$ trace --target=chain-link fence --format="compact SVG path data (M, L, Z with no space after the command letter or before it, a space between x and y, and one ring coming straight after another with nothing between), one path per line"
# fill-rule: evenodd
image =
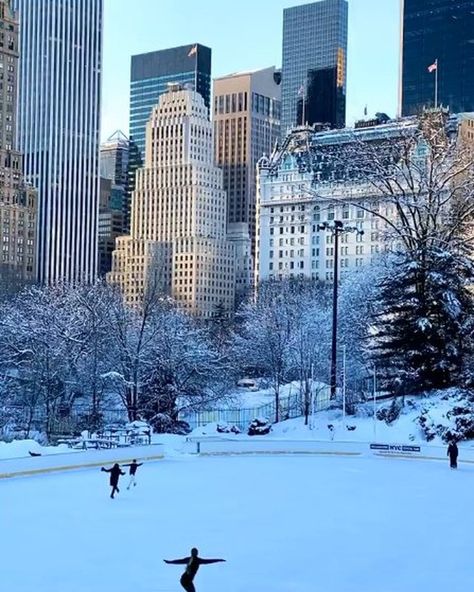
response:
M257 418L264 418L273 423L276 421L276 402L274 400L262 405L249 408L219 408L194 412L185 412L181 413L179 419L187 422L192 429L204 426L210 423L226 424L230 426L236 426L242 431L246 431L250 423ZM300 417L304 415L304 402L303 397L299 394L294 394L280 399L279 410L279 417L280 421ZM330 392L328 387L315 394L310 405L310 413L324 410L328 408L330 404Z

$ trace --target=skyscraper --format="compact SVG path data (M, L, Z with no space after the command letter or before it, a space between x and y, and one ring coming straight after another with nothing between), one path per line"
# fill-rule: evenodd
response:
M0 292L13 291L35 280L36 230L37 202L36 192L24 183L22 155L17 151L16 138L17 83L19 53L18 46L19 29L17 14L11 9L9 0L0 0L0 150L0 242L2 246L0 262Z
M243 291L250 287L253 267L252 260L247 251L246 242L251 241L252 252L255 253L256 209L256 166L259 159L265 154L270 155L279 136L281 107L280 74L274 67L264 69L233 74L214 80L214 136L216 164L223 170L224 180L224 188L227 193L227 220L231 237L237 248L237 252L243 254L237 265L237 287Z
M39 209L38 232L38 273L40 281L48 283L59 281L92 281L96 274L97 252L97 226L99 199L99 146L103 0L14 0L14 5L19 11L21 27L19 98L19 144L25 156L25 173L28 179L38 190Z
M401 90L401 110L403 115L412 115L421 111L425 106L433 107L437 99L438 105L449 107L451 112L457 113L474 111L474 79L473 75L474 57L474 0L404 0L402 11L402 51L400 92Z
M105 179L109 179L113 185L121 186L125 188L127 186L128 176L129 148L129 140L122 131L118 130L104 142L100 145L100 176Z
M345 127L348 18L348 7L347 0L322 0L314 3L284 9L283 28L282 80L282 109L281 134L283 139L289 129L305 123L311 125L315 123L328 124L332 127Z
M176 84L170 86L168 92L160 96L159 103L153 110L146 129L145 166L137 170L136 187L132 195L131 235L118 238L112 262L112 271L108 275L108 281L119 286L127 302L132 305L140 304L148 289L155 288L172 295L183 309L199 318L210 319L220 306L230 311L234 303L235 261L233 245L226 238L226 195L222 187L222 173L214 163L212 126L204 99L195 91Z
M130 109L129 127L130 133L130 165L129 192L133 191L135 184L135 171L144 163L145 149L146 126L153 109L158 102L160 95L166 92L169 84L177 83L184 85L189 84L203 97L206 107L210 109L211 77L211 49L199 44L193 44L132 56L131 64Z

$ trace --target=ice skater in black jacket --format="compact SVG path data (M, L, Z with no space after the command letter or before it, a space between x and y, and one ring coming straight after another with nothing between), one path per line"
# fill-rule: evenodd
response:
M101 468L101 471L105 472L110 473L110 486L112 487L111 496L110 496L113 500L115 492L119 493L118 482L119 484L119 477L126 474L122 471L118 463L115 463L112 468L109 469Z
M129 470L130 480L127 488L128 491L132 485L136 487L136 474L138 467L142 466L144 464L142 463L137 463L136 459L133 459L132 463L125 464L122 466L127 467L129 467Z
M188 592L195 592L195 588L193 582L195 576L201 564L202 565L226 561L223 559L205 559L198 557L198 550L195 548L191 548L191 556L175 560L163 560L168 564L181 564L187 566L185 571L181 577L180 582L183 588Z
M457 460L459 452L458 453L458 448L456 443L453 439L448 446L447 454L450 458L450 467L453 469L457 469Z

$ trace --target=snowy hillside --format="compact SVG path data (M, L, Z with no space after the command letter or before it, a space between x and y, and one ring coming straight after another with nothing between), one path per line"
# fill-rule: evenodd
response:
M433 444L444 444L443 435L448 433L461 435L459 424L469 427L471 421L474 428L474 408L464 393L456 391L445 391L425 397L407 397L398 419L390 423L379 418L391 409L392 402L386 400L376 405L378 419L374 422L374 406L370 403L359 406L356 415L347 415L344 422L341 409L322 411L315 414L305 426L303 418L290 419L274 425L270 437L286 439L350 440L365 442L377 440L389 443L402 442L429 442ZM193 430L193 436L216 434L217 424L211 424ZM245 435L232 437L246 438Z

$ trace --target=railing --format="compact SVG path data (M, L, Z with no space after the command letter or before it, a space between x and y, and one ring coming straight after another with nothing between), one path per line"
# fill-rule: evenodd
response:
M22 431L39 432L48 432L51 436L58 435L71 434L85 429L85 424L88 418L92 418L92 410L88 407L83 407L75 406L66 414L61 413L61 410L57 410L48 417L43 408L39 407L33 410L20 406L7 406L1 410L3 421L5 426L4 430L8 430L9 423ZM101 423L105 424L109 423L124 422L128 422L128 416L125 409L113 408L100 408Z
M236 426L242 431L246 431L250 423L256 418L265 418L274 423L276 420L276 406L275 399L263 405L249 408L219 408L194 412L181 413L179 419L188 423L192 429L204 426L210 423L227 424L230 426ZM279 406L279 417L280 421L300 417L304 414L304 402L301 394L296 394L281 398ZM328 408L330 404L330 394L329 389L325 389L314 396L313 403L310 407L310 413L324 410Z

